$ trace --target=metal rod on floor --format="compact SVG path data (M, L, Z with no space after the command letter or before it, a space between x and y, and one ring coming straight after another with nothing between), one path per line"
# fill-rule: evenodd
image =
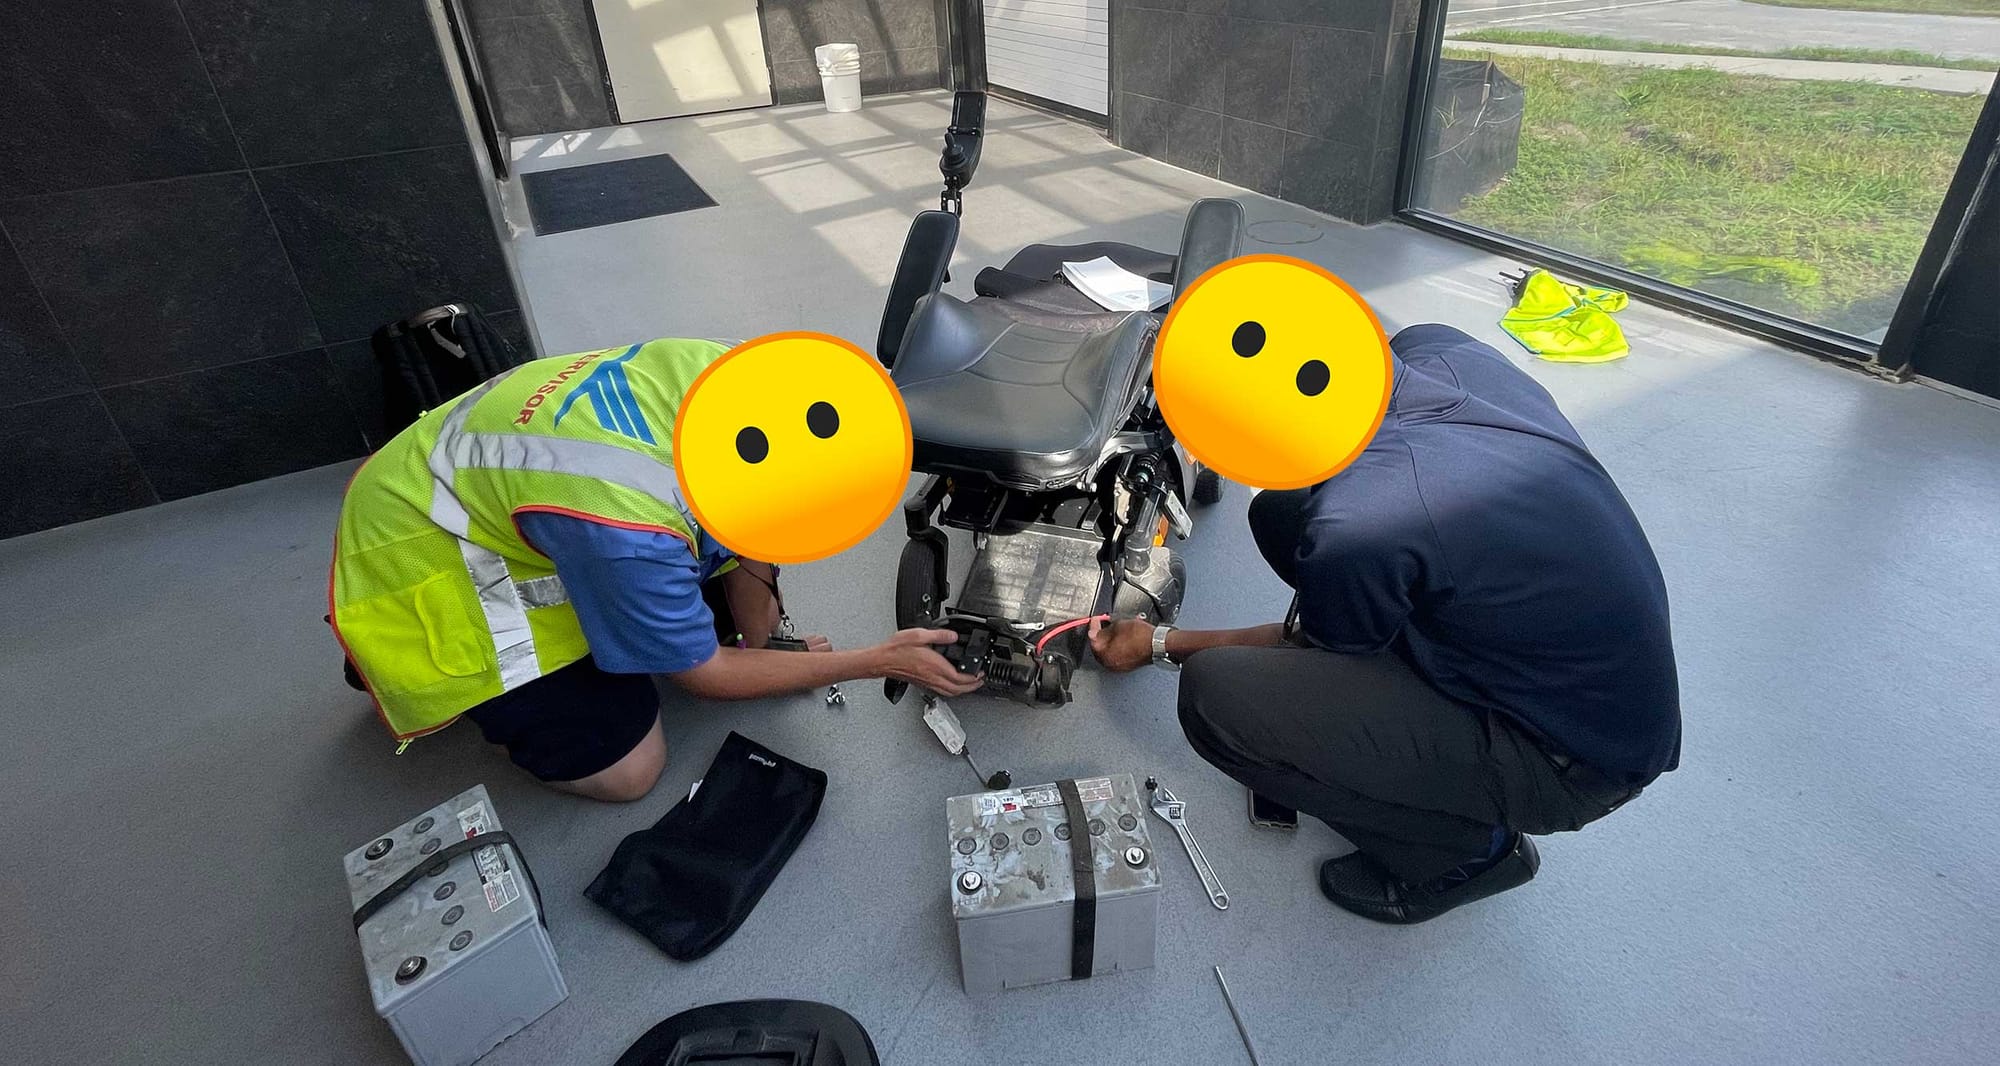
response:
M1261 1066L1254 1044L1241 1017L1219 966L1215 966L1215 973L1230 1013L1251 1060L1252 1066Z

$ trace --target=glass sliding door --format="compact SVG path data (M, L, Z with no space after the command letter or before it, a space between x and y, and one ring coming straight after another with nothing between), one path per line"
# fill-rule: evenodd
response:
M1712 297L1862 343L1879 341L1889 325L2000 64L2000 0L1438 0L1443 28L1420 119L1412 124L1415 152L1404 208L1617 268L1686 293Z

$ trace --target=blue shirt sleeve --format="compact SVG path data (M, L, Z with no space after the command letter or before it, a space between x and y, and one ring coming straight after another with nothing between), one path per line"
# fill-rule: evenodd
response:
M529 510L516 516L519 528L530 544L553 561L577 615L596 665L609 673L677 673L700 666L714 656L718 646L713 617L701 593L702 582L713 572L713 563L697 555L684 540L667 533L623 528L565 514Z

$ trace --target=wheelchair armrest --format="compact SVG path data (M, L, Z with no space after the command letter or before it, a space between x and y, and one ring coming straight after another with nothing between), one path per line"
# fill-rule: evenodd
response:
M1196 202L1188 214L1178 255L1174 281L1174 294L1176 298L1204 273L1238 256L1244 225L1244 214L1241 205L1232 199L1206 198Z
M923 211L913 220L892 281L879 332L876 351L884 367L893 368L911 317L919 300L938 291L943 283L959 232L959 217L947 211Z

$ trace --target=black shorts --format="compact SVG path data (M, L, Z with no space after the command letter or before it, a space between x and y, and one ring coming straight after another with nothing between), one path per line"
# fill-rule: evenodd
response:
M576 781L607 769L635 749L659 719L660 695L650 675L608 673L598 668L593 659L587 657L495 697L468 712L465 717L476 723L489 742L505 747L514 763L544 782Z
M590 656L496 697L466 713L489 742L505 747L514 763L543 781L575 781L610 768L638 745L659 718L659 693L650 675L616 674L600 670ZM703 595L713 617L719 641L734 640L736 626L718 578L703 585Z

